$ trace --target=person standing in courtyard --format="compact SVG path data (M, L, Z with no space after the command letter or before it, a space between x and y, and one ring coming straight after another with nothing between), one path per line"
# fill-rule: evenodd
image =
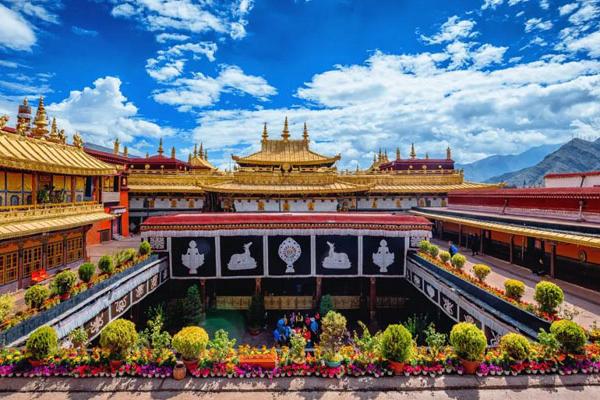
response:
M449 247L448 252L450 253L451 257L458 253L458 248L454 245L452 241L449 241L448 246L449 244Z

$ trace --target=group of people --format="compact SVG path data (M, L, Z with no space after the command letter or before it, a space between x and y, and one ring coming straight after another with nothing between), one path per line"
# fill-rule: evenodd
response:
M318 312L312 317L307 314L303 314L299 312L293 312L290 314L284 314L282 318L278 320L277 325L273 333L274 341L279 345L289 345L292 334L297 334L303 336L307 343L307 347L313 347L314 343L318 341L320 325L320 315Z
M478 236L473 234L469 234L467 238L467 242L468 246L471 251L473 256L478 255L480 250L480 240ZM448 244L448 251L451 257L458 253L458 248L451 240Z

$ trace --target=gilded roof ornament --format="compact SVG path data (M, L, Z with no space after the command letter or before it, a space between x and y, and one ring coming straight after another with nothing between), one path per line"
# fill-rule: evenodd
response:
M194 144L193 157L194 158L196 158L198 154L197 144Z
M53 117L52 121L50 134L48 139L51 141L56 142L60 142L60 140L57 125L56 120L57 119Z
M192 153L189 153L188 156L188 163L191 163L192 159Z
M398 146L396 149L396 160L401 160L400 148Z
M267 141L268 139L267 124L265 121L263 128L262 137L262 141L263 143Z
M162 136L159 140L158 154L162 156L164 152L163 147L163 143Z
M126 146L124 146L123 152L123 156L126 157L128 157L128 147Z
M63 144L66 144L66 135L64 129L60 129L58 133L58 141Z
M289 140L290 135L289 132L288 124L288 120L287 115L285 118L283 131L281 136L285 142L286 141Z
M45 137L49 133L47 128L48 122L44 105L44 99L42 95L39 100L38 106L34 122L35 127L32 131L32 135L37 138Z
M309 140L309 136L306 122L304 122L303 135L303 140L306 142L310 141Z
M417 158L416 157L416 153L414 145L414 143L412 143L411 146L410 158L413 159Z
M120 143L119 138L116 138L114 142L113 153L113 154L118 155L119 153Z
M6 125L9 119L10 118L6 115L4 115L0 117L0 129L4 128Z
M199 151L198 155L201 159L204 158L204 152L203 143L201 142Z
M174 159L176 158L176 150L174 145L171 150L171 158Z
M73 136L73 145L78 148L82 149L83 147L83 140L79 132L76 132Z
M27 126L26 122L22 121L23 122L18 123L16 127L16 133L20 135L21 136L26 136L27 132Z
M452 158L451 148L448 146L446 150L446 156L447 160L451 160Z

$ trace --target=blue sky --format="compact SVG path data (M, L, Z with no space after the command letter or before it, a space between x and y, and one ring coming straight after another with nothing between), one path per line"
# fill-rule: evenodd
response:
M222 168L230 167L230 153L245 154L257 148L263 123L267 121L271 135L279 135L285 115L290 118L292 135L300 136L302 124L307 121L314 147L325 154L342 154L341 168L367 167L378 148L388 148L392 154L398 145L406 156L413 141L420 155L441 156L450 144L458 161L467 162L493 154L515 153L539 144L565 142L575 135L591 137L600 133L600 9L599 0L474 0L470 1L332 0L125 0L30 0L0 0L0 112L10 115L12 124L18 102L44 94L48 111L70 135L79 130L87 141L108 145L118 136L134 153L154 152L160 136L168 147L177 146L179 158L186 158L194 143L202 141L208 148L211 161Z

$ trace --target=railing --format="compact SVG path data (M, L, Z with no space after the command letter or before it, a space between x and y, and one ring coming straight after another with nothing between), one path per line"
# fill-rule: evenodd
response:
M102 211L103 209L102 205L94 201L88 202L64 203L39 204L33 205L6 206L0 208L0 223L5 223L16 222L24 220L31 220L40 219L63 216L84 214Z

